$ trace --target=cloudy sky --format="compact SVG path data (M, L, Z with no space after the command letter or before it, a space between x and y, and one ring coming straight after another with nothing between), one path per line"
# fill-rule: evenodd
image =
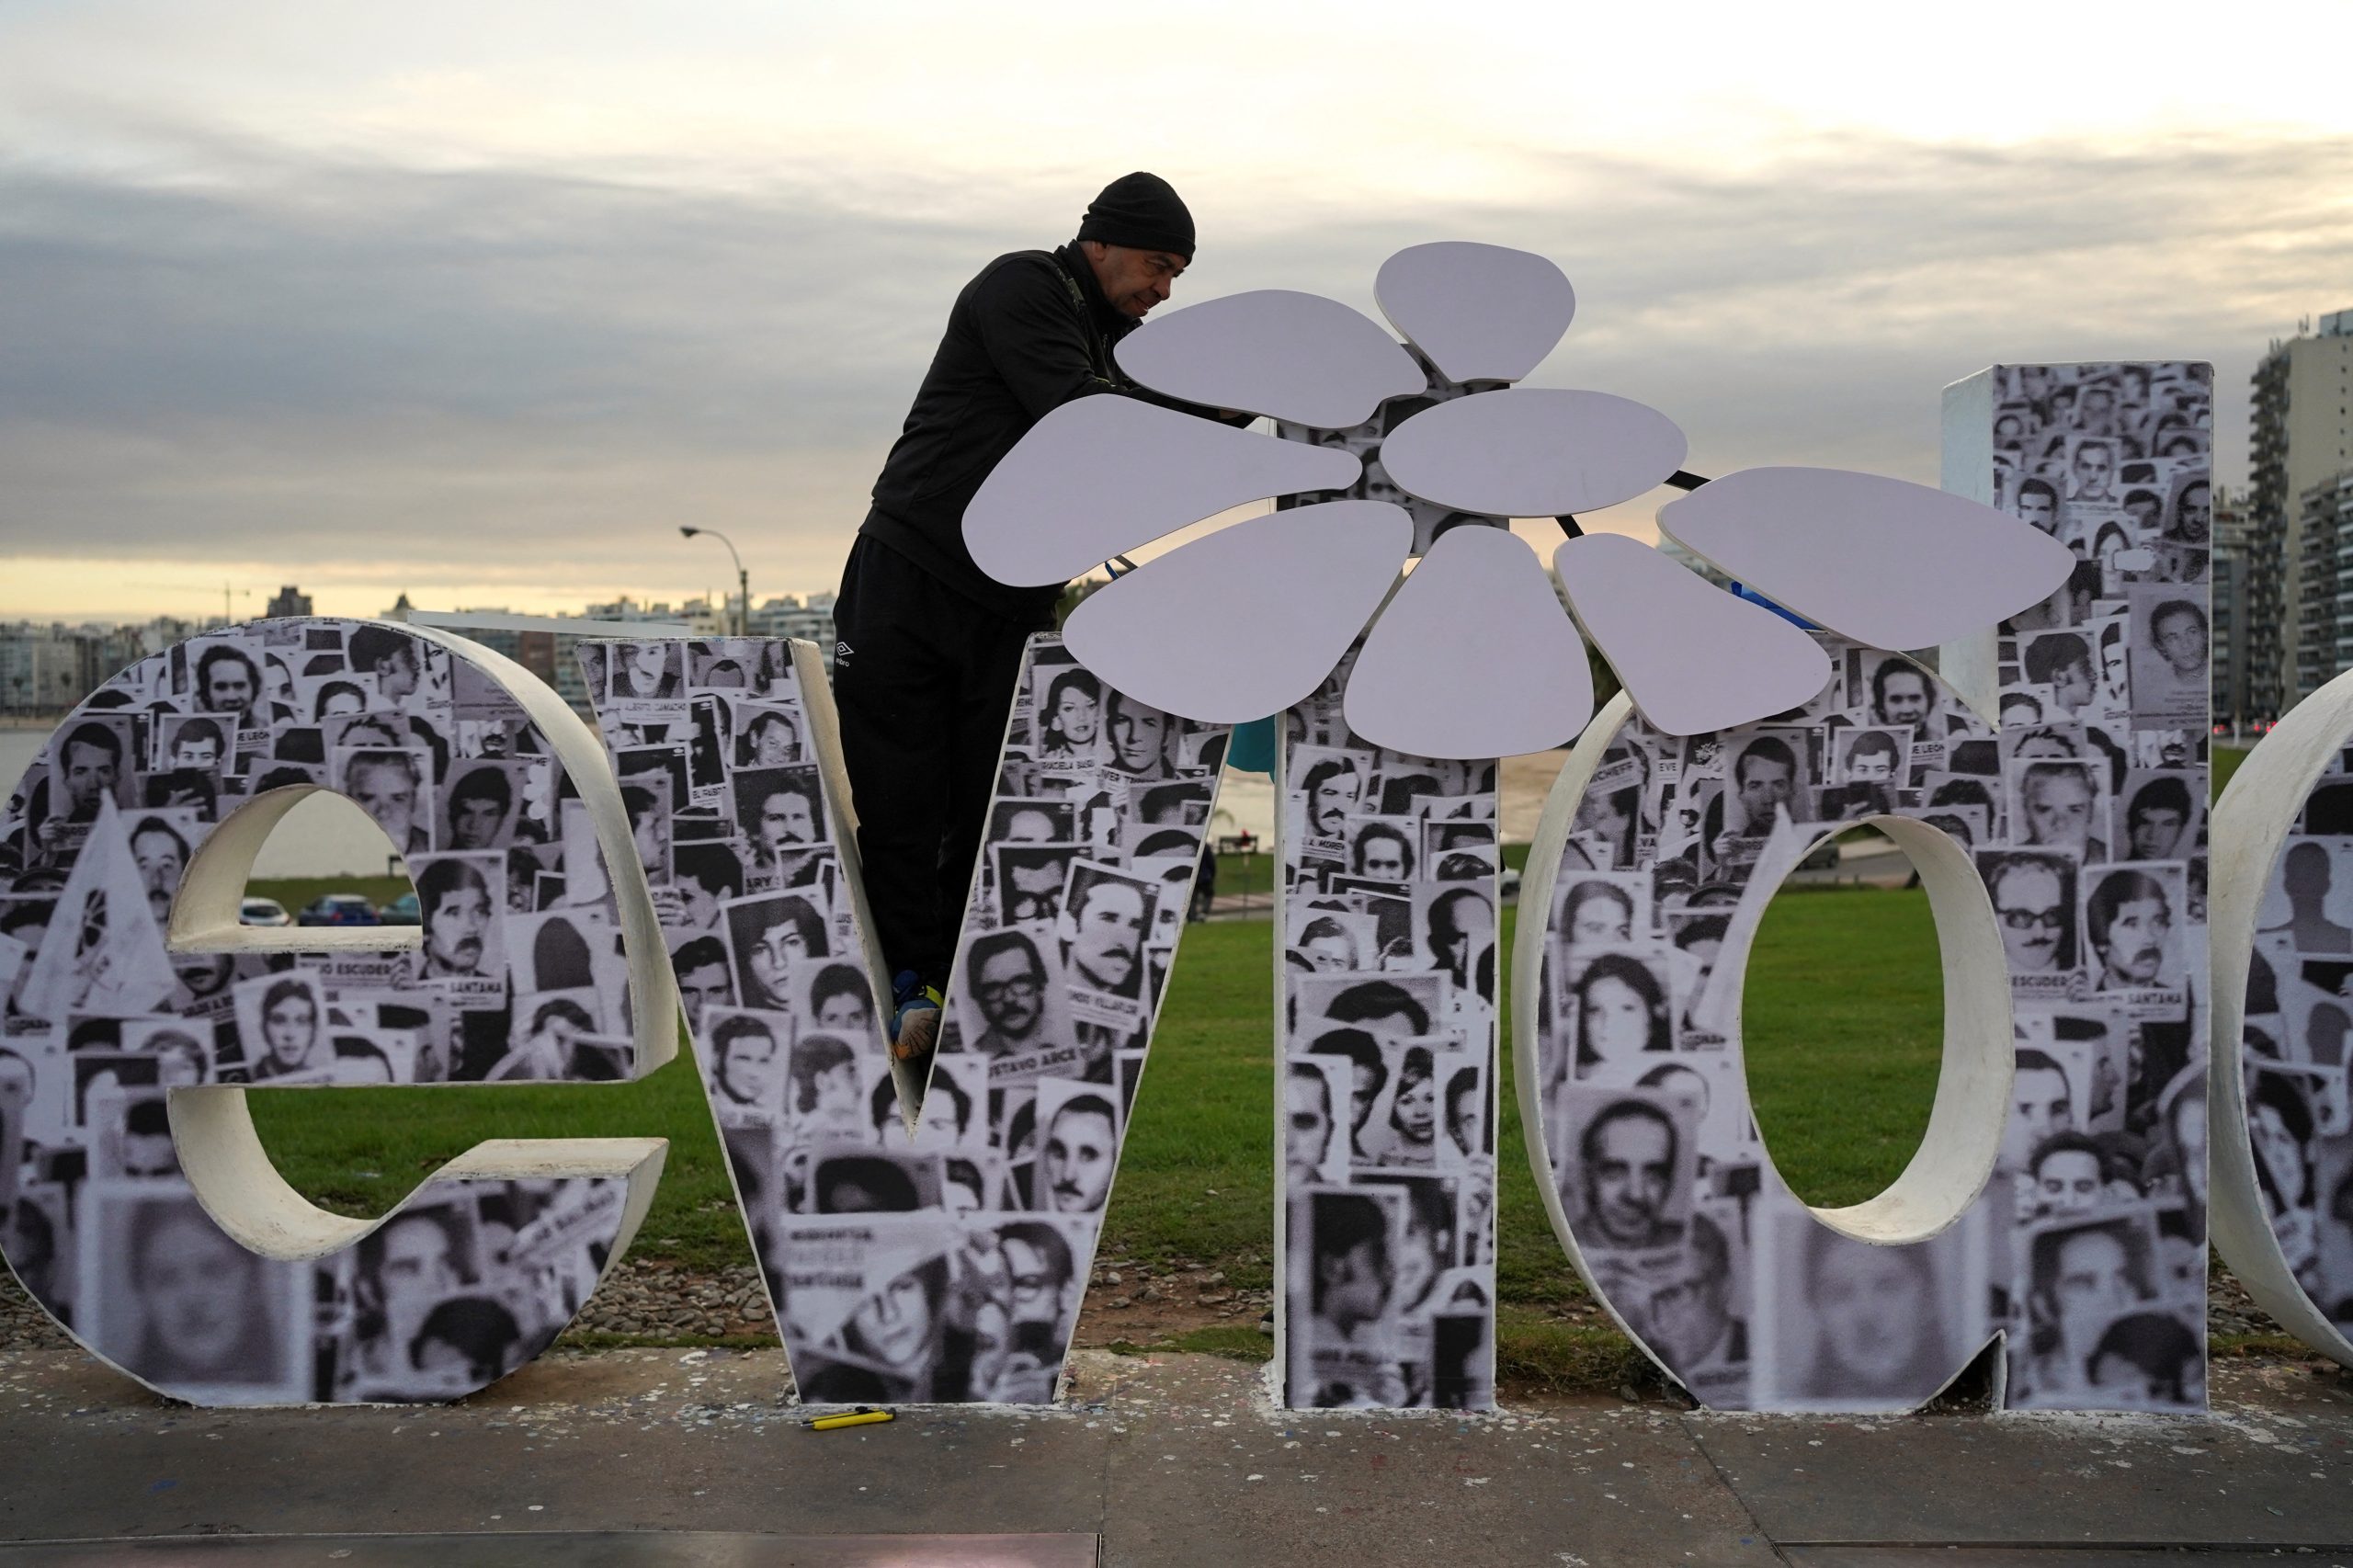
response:
M1847 465L1935 482L1938 388L1992 360L2204 358L2217 364L2222 476L2245 477L2246 377L2268 339L2353 298L2353 97L2294 62L2342 51L2345 5L1632 6L1616 26L1563 6L837 6L666 0L661 6L14 0L0 7L0 619L217 614L222 590L301 583L327 612L376 612L392 599L555 611L620 593L670 599L727 585L724 551L676 536L682 522L732 532L761 593L828 587L957 287L994 253L1061 241L1103 180L1138 166L1169 176L1194 207L1203 247L1176 302L1264 286L1324 291L1371 312L1370 278L1392 249L1432 238L1480 238L1554 256L1578 286L1578 320L1534 382L1598 388L1651 402L1684 426L1697 472L1775 461ZM1613 512L1608 524L1647 534L1658 495Z

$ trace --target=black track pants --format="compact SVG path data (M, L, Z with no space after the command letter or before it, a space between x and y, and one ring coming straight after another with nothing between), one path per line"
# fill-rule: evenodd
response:
M1029 634L1046 627L1005 618L960 595L886 545L861 534L849 552L835 607L836 653L834 690L858 829L858 843L876 935L892 972L914 969L928 984L945 985L992 794L1022 653Z

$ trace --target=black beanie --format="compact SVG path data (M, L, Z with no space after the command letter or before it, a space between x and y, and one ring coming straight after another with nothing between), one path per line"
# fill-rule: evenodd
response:
M1189 210L1169 184L1154 175L1138 171L1117 179L1104 188L1085 213L1076 238L1142 249L1171 251L1190 259L1195 250L1195 228Z

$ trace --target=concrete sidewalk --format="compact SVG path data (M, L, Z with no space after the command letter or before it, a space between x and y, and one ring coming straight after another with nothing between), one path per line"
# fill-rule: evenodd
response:
M916 1412L888 1425L813 1434L783 1403L780 1354L637 1350L550 1357L463 1406L211 1414L162 1403L72 1351L0 1355L0 1568L39 1563L688 1563L1068 1562L1113 1563L1444 1564L1798 1563L1827 1568L1918 1563L2098 1565L2145 1561L2161 1548L2204 1547L2208 1565L2273 1556L2353 1565L2353 1381L2298 1366L2217 1365L2214 1416L2205 1420L1947 1415L1882 1420L1721 1416L1588 1399L1477 1418L1279 1413L1264 1402L1257 1368L1211 1358L1077 1356L1073 1400L1051 1414ZM1029 1536L1028 1542L874 1543L840 1538L907 1535Z

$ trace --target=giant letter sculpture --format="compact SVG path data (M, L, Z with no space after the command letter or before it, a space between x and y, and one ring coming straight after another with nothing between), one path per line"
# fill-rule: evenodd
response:
M349 1220L312 1207L273 1168L247 1115L245 1087L630 1078L674 1052L676 1004L621 803L590 733L537 678L488 650L438 632L361 621L267 620L183 643L118 674L75 710L13 794L0 829L0 982L10 981L0 1056L0 1207L11 1211L6 1257L34 1297L92 1351L162 1393L211 1405L426 1400L466 1395L539 1354L585 1301L650 1204L665 1146L661 1140L513 1140L482 1144L449 1164L381 1221ZM332 787L367 810L415 876L423 923L418 931L264 929L240 924L245 878L268 831L302 797Z
M1999 648L1947 656L1999 687L2000 727L1969 710L1963 693L1902 655L1825 637L1839 673L1816 697L1768 723L1677 737L1617 710L1587 732L1548 805L1523 896L1549 918L1520 926L1515 1040L1531 1147L1544 1151L1554 1227L1597 1295L1659 1364L1709 1404L1739 1408L1907 1409L1935 1395L1997 1331L2006 1335L2007 1403L2040 1408L2198 1408L2203 1404L2204 1101L2206 722L2203 538L2204 454L2146 459L2160 431L2198 426L2209 392L2204 365L2001 367L1956 390L1955 403L1975 407L1985 496L2077 548L2084 559L2059 594L2003 625ZM1875 825L1910 853L1928 892L1944 951L1946 1048L1938 1095L1921 1150L1884 1194L1844 1210L1810 1210L1782 1181L1754 1131L1742 1064L1739 998L1750 940L1773 892L1810 848L1847 823ZM1733 476L1665 509L1662 525L1703 551L1723 506L1745 498L1756 522L1795 488ZM1851 625L1835 593L1793 575L1783 591L1805 612ZM1841 494L1824 491L1801 528L1836 517ZM2194 629L2194 659L2166 651Z

